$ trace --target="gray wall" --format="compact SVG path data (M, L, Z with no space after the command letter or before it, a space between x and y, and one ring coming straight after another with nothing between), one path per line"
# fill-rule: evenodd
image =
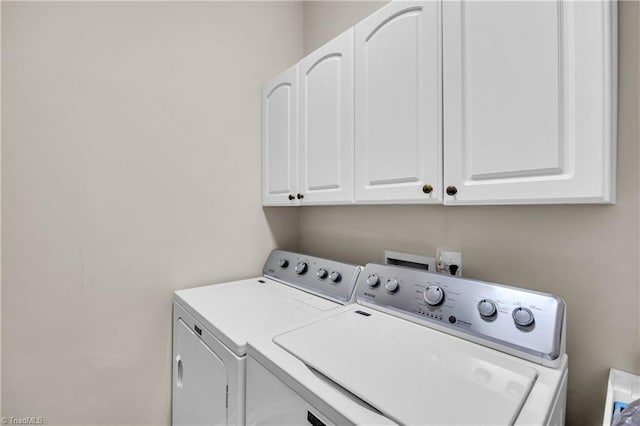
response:
M564 298L568 305L569 398L567 422L572 425L601 424L608 369L614 367L638 373L640 369L639 324L639 178L638 121L639 117L638 52L639 7L637 2L619 2L619 92L618 203L613 206L532 206L474 207L412 206L314 207L302 208L300 220L300 248L304 251L354 262L381 261L384 248L434 255L437 247L454 247L462 250L465 276L511 284L554 293ZM355 2L306 2L304 11L305 53L309 53L375 10L381 3Z
M302 57L302 8L299 3L145 2L3 2L2 25L2 274L2 411L5 416L44 416L46 424L167 424L169 420L171 380L171 302L174 289L259 274L266 255L275 245L296 249L298 213L294 208L264 212L261 206L260 89L264 82Z

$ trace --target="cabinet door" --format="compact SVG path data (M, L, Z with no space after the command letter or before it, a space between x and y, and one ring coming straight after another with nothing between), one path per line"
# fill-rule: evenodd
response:
M442 199L441 51L440 2L402 2L392 2L373 14L355 27L355 135L355 200L361 203L440 203Z
M613 202L615 173L615 82L616 70L615 47L615 1L505 1L444 1L443 10L444 127L445 187L456 187L456 195L445 195L445 204L517 204Z
M297 120L297 94L298 86L296 65L269 82L263 87L263 205L287 205L298 204L294 196L297 191L297 160L296 156Z
M302 204L337 204L353 202L353 164L354 136L353 123L354 119L353 88L353 29L350 29L303 59L299 64L300 101L299 166L300 191L303 195Z

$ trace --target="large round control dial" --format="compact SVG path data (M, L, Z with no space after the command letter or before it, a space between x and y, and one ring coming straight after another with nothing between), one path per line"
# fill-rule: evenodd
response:
M423 295L424 301L428 304L432 306L436 306L444 301L444 290L440 287L436 285L429 285L425 290Z
M330 280L335 283L335 282L339 282L341 279L342 278L340 273L337 271L332 271L330 275Z
M385 289L390 292L393 293L397 291L399 287L398 281L395 279L388 279L385 284Z
M320 279L325 279L328 275L327 269L321 268L316 272L316 276Z
M534 322L534 316L532 312L528 309L523 307L518 307L513 310L512 316L516 325L518 326L525 327L532 325Z
M369 275L366 281L367 285L370 287L376 287L379 283L379 278L376 274L372 274L370 275Z
M483 299L478 302L477 308L482 318L491 318L497 313L497 309L496 305L494 301L489 299Z
M278 263L278 265L282 268L286 268L289 264L288 260L286 259L280 259Z
M300 275L305 273L307 269L307 263L305 262L298 262L294 268L296 273Z

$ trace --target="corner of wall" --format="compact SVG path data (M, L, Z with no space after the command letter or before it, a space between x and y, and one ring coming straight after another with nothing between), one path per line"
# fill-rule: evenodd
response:
M303 2L302 15L303 30L302 35L304 55L307 55L341 33L350 28L390 1L388 0L337 1L312 0Z

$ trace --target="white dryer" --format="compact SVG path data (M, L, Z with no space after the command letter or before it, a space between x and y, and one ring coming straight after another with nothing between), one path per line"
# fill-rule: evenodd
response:
M273 335L273 330L333 311L352 301L354 296L354 290L361 267L325 259L275 249L264 263L263 276L250 279L177 291L174 295L172 424L177 425L227 425L244 424L245 400L246 343L248 338L265 334Z
M356 289L356 303L292 329L279 332L273 337L262 336L249 340L247 370L247 423L267 425L308 424L316 426L331 424L476 425L559 425L564 423L568 362L565 350L565 303L552 295L501 285L385 265L369 264L361 274Z

